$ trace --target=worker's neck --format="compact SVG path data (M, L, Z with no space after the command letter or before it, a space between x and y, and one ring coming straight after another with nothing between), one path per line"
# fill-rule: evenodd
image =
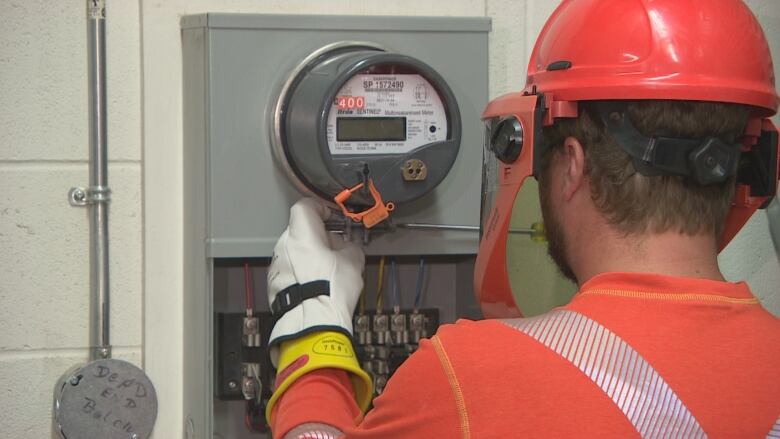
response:
M709 234L699 234L691 236L674 232L647 234L640 236L633 235L625 236L610 227L605 227L604 233L592 234L579 241L580 245L569 249L572 267L580 285L598 274L609 272L639 272L681 277L699 278L723 281L724 279L718 268L716 239Z

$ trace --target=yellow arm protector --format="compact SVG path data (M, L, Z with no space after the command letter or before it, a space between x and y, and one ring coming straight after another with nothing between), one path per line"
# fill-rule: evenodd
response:
M282 342L280 346L278 373L276 377L276 387L267 405L265 416L270 426L271 414L274 407L283 393L299 378L305 374L318 369L329 368L341 369L348 372L357 404L363 412L367 411L373 392L373 382L367 373L361 369L350 339L342 333L333 331L319 331L295 339Z

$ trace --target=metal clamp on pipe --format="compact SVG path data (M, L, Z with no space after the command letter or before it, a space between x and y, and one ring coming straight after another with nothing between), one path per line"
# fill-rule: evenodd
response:
M85 206L93 204L102 203L108 204L111 200L111 190L109 187L101 186L96 186L92 187L72 187L68 193L68 199L70 204L75 207Z

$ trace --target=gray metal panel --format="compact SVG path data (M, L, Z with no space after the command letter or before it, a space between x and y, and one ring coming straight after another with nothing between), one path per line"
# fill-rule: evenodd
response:
M276 239L286 226L289 206L301 196L275 164L270 148L271 110L285 78L301 59L320 47L336 41L353 40L374 42L428 63L447 80L458 101L464 126L461 153L448 177L432 195L407 206L400 206L394 214L395 221L477 225L479 218L482 128L479 116L487 100L487 57L489 18L352 17L207 14L182 18L184 86L184 304L184 401L185 429L193 431L191 437L210 437L213 430L224 432L222 423L241 418L242 404L213 404L212 362L212 311L231 295L221 290L221 267L214 271L213 258L269 257ZM473 232L401 230L373 241L366 251L370 254L475 254L478 235ZM430 282L438 286L429 291L428 304L442 308L445 320L470 312L472 258L458 258L430 272ZM414 279L412 266L401 274L406 284ZM215 423L213 416L230 412L230 416ZM412 286L403 287L405 299Z
M181 25L183 29L198 27L207 27L211 29L268 29L307 30L384 31L396 31L411 32L415 31L430 32L478 32L485 33L491 31L491 20L486 17L423 17L401 16L370 16L262 14L209 13L182 17Z
M182 31L189 29L196 28L202 28L207 26L208 20L208 14L200 14L194 15L182 16L180 22L181 27Z
M185 437L211 438L212 389L210 362L212 346L212 303L211 260L207 259L204 243L208 227L207 218L209 199L205 196L207 189L207 146L208 128L206 115L208 103L208 54L205 48L208 33L203 29L190 29L182 32L183 52L183 120L184 125L183 142L183 180L185 189L183 195L184 227L183 234L183 316L183 359L185 366L183 370L183 407L185 429L193 433Z
M210 14L208 18L209 84L209 106L208 110L210 167L209 198L211 204L207 254L211 257L255 257L270 256L275 242L287 224L289 206L301 197L274 162L269 143L271 111L283 82L301 59L320 47L338 41L353 40L377 42L395 51L423 60L438 71L450 85L459 103L464 127L460 154L450 174L433 193L411 204L399 206L393 215L395 221L477 225L479 217L482 128L480 113L487 101L487 54L489 21L484 18L416 18L305 16L279 16ZM477 234L473 232L405 230L377 238L365 250L370 254L474 254L477 247ZM355 29L390 28L425 30L421 32L343 30L347 24ZM467 31L430 32L428 26L435 22L439 29L454 29L468 22ZM295 29L266 29L258 26L275 26L294 21L299 22ZM310 25L319 29L302 30ZM212 29L216 21L221 27Z

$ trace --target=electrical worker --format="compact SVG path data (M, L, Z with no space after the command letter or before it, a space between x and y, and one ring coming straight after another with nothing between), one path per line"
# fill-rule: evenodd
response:
M462 321L444 326L398 369L366 415L371 389L370 379L357 365L350 339L353 312L362 288L363 254L358 247L328 234L322 226L329 209L310 198L293 205L289 226L279 240L269 272L269 298L279 319L272 332L273 359L279 370L268 412L275 437L297 438L506 437L700 437L747 438L780 437L780 320L764 310L745 283L726 283L717 265L718 244L735 192L735 175L743 138L774 132L765 118L775 114L778 104L770 53L763 32L749 9L739 0L564 0L542 30L531 59L525 92L492 101L484 115L489 125L511 120L518 136L490 136L487 154L497 155L504 179L522 162L537 179L551 256L564 274L577 282L580 289L570 303L541 316L503 320ZM481 240L489 240L495 218L511 208L515 195L487 200L496 206ZM477 265L486 258L481 244ZM771 176L773 195L778 178Z

